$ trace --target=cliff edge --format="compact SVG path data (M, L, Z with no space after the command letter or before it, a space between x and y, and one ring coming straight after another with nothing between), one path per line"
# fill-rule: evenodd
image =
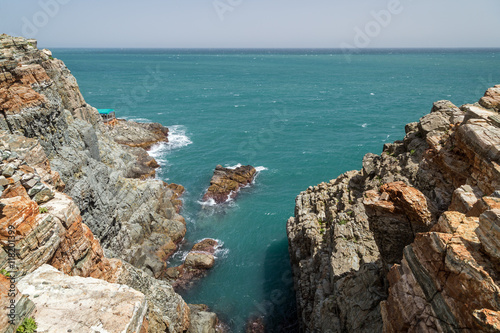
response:
M183 187L151 178L157 165L144 148L167 139L168 130L159 124L144 125L131 122L120 122L115 129L104 124L96 109L87 104L80 93L76 80L62 61L53 58L50 50L38 50L36 41L0 34L0 272L0 288L4 291L14 290L15 297L10 300L7 292L0 295L0 303L6 307L15 302L15 323L8 323L9 316L1 316L0 332L13 332L22 320L32 315L38 320L38 332L54 332L52 316L59 318L57 330L69 331L94 330L157 332L216 332L217 321L216 314L189 307L168 282L155 279L166 273L166 259L176 250L186 231L184 219L178 213L180 205L178 197ZM80 300L79 310L88 320L84 323L74 323L76 305L67 300ZM103 298L77 296L88 293L88 287ZM118 302L115 296L124 301Z
M410 331L445 332L465 331L498 332L500 315L499 252L500 236L497 231L500 218L500 152L500 85L489 89L478 103L457 107L447 100L434 103L431 112L417 122L406 125L404 139L384 146L382 155L368 154L363 158L363 170L348 172L329 182L310 187L296 198L295 216L288 220L287 231L301 326L305 332L402 332Z

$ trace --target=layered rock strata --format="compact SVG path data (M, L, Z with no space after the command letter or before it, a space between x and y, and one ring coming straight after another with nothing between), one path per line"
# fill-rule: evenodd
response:
M297 197L294 217L288 220L287 229L301 328L307 332L327 332L480 331L487 332L498 331L498 278L497 244L499 239L494 230L498 219L498 191L500 187L500 121L500 85L489 89L479 103L457 107L447 100L434 103L431 112L418 122L407 125L404 139L384 146L382 155L368 154L363 158L363 170L348 172L331 181L310 188Z
M57 178L57 174L50 170L49 163L42 168L30 165L17 154L3 150L0 154L5 159L0 164L0 181L3 185L0 200L0 268L18 280L30 283L30 277L23 276L48 263L63 273L75 276L91 277L131 287L142 293L148 303L146 308L148 321L149 332L165 331L174 332L181 332L189 327L189 308L168 283L154 279L142 271L121 260L106 258L100 244L91 231L82 221L80 210L70 197L60 192L50 184L43 181L40 172L53 175L47 179ZM22 297L21 301L16 301L17 325L33 311L23 311L27 304ZM8 301L7 293L0 295L1 301ZM36 289L42 295L47 291ZM35 301L32 296L28 301ZM43 315L39 312L35 317Z
M236 197L240 188L251 184L256 175L256 169L250 165L244 166L239 166L235 168L225 168L218 164L216 167L208 189L203 198L203 201L214 200L218 205Z
M46 160L39 159L38 163L50 163L52 169L57 171L65 185L65 193L71 196L80 209L84 221L99 240L109 256L123 259L157 277L166 269L165 260L176 250L177 244L185 236L185 221L177 212L178 203L171 202L174 192L161 180L140 180L153 176L156 164L140 146L149 146L156 142L165 140L168 130L158 124L145 125L120 121L113 129L103 124L97 110L86 103L80 92L76 81L64 63L37 49L35 43L22 38L13 38L3 35L0 40L0 136L5 136L0 143L3 148L30 159L33 152L36 159L43 151Z
M26 295L16 293L16 325L1 324L0 332L14 332L21 321L32 314L39 323L45 322L40 318L52 315L45 305L55 304L55 293L48 292L63 280L81 285L61 291L70 293L85 290L84 285L93 280L66 277L61 274L99 279L96 285L110 287L104 281L120 285L119 290L127 290L137 298L140 311L131 315L128 330L154 332L196 332L206 327L206 321L198 322L198 316L191 316L191 310L168 282L155 279L166 271L165 261L175 250L185 231L184 219L178 214L181 187L156 180L140 180L141 176L133 170L142 163L138 156L146 153L143 148L127 146L116 142L94 108L86 104L80 93L75 79L61 61L52 58L48 50L39 51L36 47L36 41L0 35L0 268L3 274L14 274L22 281ZM51 271L48 278L39 284L40 272L29 275L44 265L48 264L61 272ZM10 281L0 275L0 286L5 289ZM120 307L110 295L101 300ZM3 292L0 297L2 305L10 301ZM88 306L100 307L89 299Z

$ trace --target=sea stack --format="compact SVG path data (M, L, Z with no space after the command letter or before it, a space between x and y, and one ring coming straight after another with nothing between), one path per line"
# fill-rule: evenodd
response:
M240 188L252 183L256 175L256 170L252 165L240 166L233 168L225 168L218 164L216 167L208 189L202 200L206 201L213 199L218 204L223 203L230 199L234 199L237 195Z

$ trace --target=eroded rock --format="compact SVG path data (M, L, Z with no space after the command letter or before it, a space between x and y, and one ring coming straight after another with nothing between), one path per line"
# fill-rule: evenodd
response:
M500 199L495 196L500 187L500 130L496 108L496 87L489 90L478 105L466 105L458 108L448 101L435 102L430 114L406 126L404 140L385 145L382 155L367 154L363 160L363 171L345 173L334 180L311 187L297 197L294 217L289 219L287 229L301 327L305 331L357 332L448 331L464 330L494 332L498 326L498 256L499 247L496 232Z
M212 199L218 204L226 202L228 200L236 197L240 188L251 184L256 174L256 169L250 165L244 166L239 166L233 169L231 168L225 168L218 164L215 169L214 174L210 182L210 185L206 193L203 198L203 202Z
M109 283L99 279L65 275L49 265L44 265L22 279L18 284L21 294L27 295L37 308L33 315L37 323L37 332L91 332L95 331L114 332L146 332L148 327L146 315L148 311L146 297L141 293L127 286Z
M215 258L214 254L219 244L215 239L204 239L194 245L191 251L187 255L182 265L176 267L172 267L168 269L166 274L168 278L172 280L172 286L177 290L188 289L197 280L206 275L208 270L212 268L215 262Z

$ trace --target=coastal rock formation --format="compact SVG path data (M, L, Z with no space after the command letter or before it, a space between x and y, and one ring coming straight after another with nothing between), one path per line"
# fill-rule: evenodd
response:
M464 330L490 332L498 330L498 291L498 236L495 231L498 218L500 179L500 148L499 85L489 89L479 103L457 107L447 100L434 103L431 112L418 122L407 125L404 139L384 146L382 155L368 154L363 158L363 170L348 172L331 181L310 188L297 197L295 215L286 223L301 327L306 332L349 332L455 331Z
M219 321L217 317L214 313L210 312L206 305L189 305L190 309L190 319L191 325L187 333L219 333L228 332L225 326L221 323Z
M213 200L218 204L226 202L228 200L236 197L240 188L251 184L256 175L256 169L250 165L244 166L239 166L235 168L225 168L218 164L216 167L208 189L202 200L204 201Z
M16 275L28 289L25 293L35 292L48 305L58 302L56 293L47 293L49 286L36 283L37 275L27 275L47 263L58 270L56 281L64 274L100 279L99 285L106 285L105 281L121 285L120 290L131 288L137 290L133 294L141 298L141 315L133 317L129 328L139 329L139 318L147 317L147 332L185 332L191 327L189 307L168 282L155 279L166 271L165 261L175 250L185 233L184 219L178 215L180 188L157 180L142 180L130 177L131 172L138 162L140 148L118 144L108 132L96 110L84 102L75 79L61 61L51 58L49 52L36 50L36 41L0 35L0 259L0 268ZM26 296L19 296L16 325L33 311L34 306ZM63 291L68 295L79 290L85 290L86 279L71 281L82 281L81 287L75 286ZM15 327L0 326L0 332L15 331ZM9 300L3 292L0 297L2 305ZM5 287L8 282L0 276L1 285Z
M127 286L109 283L99 279L70 276L63 274L50 265L43 265L18 283L20 293L28 296L35 305L36 309L33 315L37 323L37 332L124 332L128 333L141 332L147 332L148 328L147 311L147 301L143 294Z
M83 220L105 249L107 255L125 260L157 277L166 269L165 261L175 250L185 233L185 221L178 213L178 203L171 201L175 193L161 180L140 180L153 176L156 164L140 146L148 146L159 141L165 141L168 130L159 124L145 125L120 121L115 132L102 122L96 109L87 104L80 93L76 80L62 61L53 58L36 48L36 43L22 38L13 38L2 34L0 41L0 148L19 154L28 159L38 159L36 163L48 165L49 160L51 169L58 172L57 176L40 174L47 183L64 190L74 201L80 209ZM138 142L146 140L143 145Z
M211 239L204 239L194 245L191 251L187 255L182 265L169 268L166 273L168 278L173 280L172 285L175 290L179 290L188 289L194 281L204 276L210 268L212 268L215 262L215 258L214 254L218 245L218 241Z
M176 212L179 213L181 208L182 208L183 203L181 199L180 198L185 191L185 188L181 185L176 184L174 183L170 183L172 184L168 184L168 188L172 190L173 194L170 200L175 207L176 208Z
M168 142L168 128L158 123L140 123L132 121L127 121L123 119L117 119L117 121L114 125L109 127L109 135L118 143L132 147L138 147L148 149L153 145L162 142Z
M477 332L491 332L500 330L498 319L500 307L500 290L497 278L499 272L496 265L498 249L495 243L499 242L499 234L494 231L500 218L500 210L488 210L479 217L467 217L461 213L450 211L444 213L432 232L419 234L411 245L405 248L401 265L394 265L388 275L390 286L388 299L382 303L382 310L385 332L418 331L430 332L467 330Z
M4 174L10 177L0 176L4 189L0 197L0 268L19 278L37 269L46 263L66 274L77 276L98 278L106 281L129 286L143 293L148 303L149 332L165 331L168 327L172 332L181 332L189 327L189 308L168 283L154 279L144 272L118 259L109 259L105 257L99 242L86 225L82 223L80 211L71 198L55 189L49 184L42 181L38 171L42 171L50 174L49 170L31 166L13 152L0 150L0 156L8 158L0 163L0 170L9 171ZM32 309L22 298L19 303L17 324L29 314L27 310ZM40 192L33 192L32 188L45 189L47 200L36 203ZM8 301L7 294L0 294L0 302ZM10 269L13 257L15 269Z
M259 317L259 318L252 319L247 322L245 330L246 333L263 333L265 332L265 328L264 321L263 319Z

